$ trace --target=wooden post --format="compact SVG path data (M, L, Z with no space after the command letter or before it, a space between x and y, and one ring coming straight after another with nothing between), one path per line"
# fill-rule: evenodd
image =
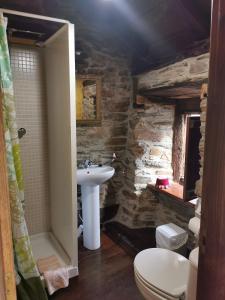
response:
M211 46L209 76L209 84L207 110L206 133L203 181L202 212L200 239L199 266L198 273L198 285L197 300L225 300L225 65L224 61L225 49L225 0L213 0L212 26L211 31Z
M12 238L11 228L10 207L8 185L8 180L6 160L5 150L4 135L3 124L2 109L1 92L0 95L0 300L15 300L16 298L15 278L14 271L13 255Z

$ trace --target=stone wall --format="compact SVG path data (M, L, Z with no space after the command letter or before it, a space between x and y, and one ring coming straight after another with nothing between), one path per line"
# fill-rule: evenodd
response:
M181 114L176 108L176 112L174 124L174 129L173 150L173 180L176 182L180 182L180 178L184 178L185 162L185 157L186 137L186 118L184 114Z
M119 210L114 219L131 228L152 227L162 224L173 222L186 229L189 219L194 215L194 209L184 203L179 203L169 197L162 196L152 191L147 184L154 183L158 175L166 175L172 180L173 176L172 161L177 159L172 156L173 148L175 113L175 105L147 100L144 104L144 108L133 108L131 104L132 86L130 73L125 60L116 58L100 53L88 44L84 44L82 57L78 60L77 69L78 74L94 74L102 76L102 125L98 127L77 127L78 163L87 158L103 163L111 158L114 151L118 158L113 164L116 169L116 174L107 184L102 186L101 195L101 208L119 203Z
M173 223L179 226L188 232L189 238L188 236L188 241L187 245L188 249L192 249L195 247L196 243L196 239L191 231L189 231L188 226L189 220L194 217L194 214L195 208L188 203L186 202L178 201L164 194L155 192L155 197L158 199L157 216L156 226L171 223Z
M200 127L202 137L201 138L199 145L200 157L201 157L200 162L201 167L200 168L200 173L199 171L200 178L197 182L195 191L197 196L200 197L202 196L202 188L203 174L204 156L205 135L206 121L207 100L207 84L204 84L202 87L201 98L201 105L200 103L201 109L200 119L201 121L201 129Z
M184 84L187 86L192 83L195 84L204 82L208 78L209 62L209 52L201 55L197 56L190 57L165 67L150 71L142 74L137 77L137 87L138 91L145 90L163 89L162 88L178 86Z
M127 140L128 126L128 110L130 105L130 101L132 93L132 85L131 76L125 60L106 55L95 50L93 46L85 42L79 42L83 52L78 56L76 66L78 74L85 75L95 74L102 77L102 95L101 102L102 122L101 126L95 127L77 127L77 148L78 166L81 161L88 159L94 160L99 163L103 163L111 159L114 151L117 156L117 160L112 165L117 169L114 177L106 184L101 186L101 207L109 206L118 202L118 194L123 186L124 173L123 174Z
M181 227L187 230L188 230L188 223L190 219L194 216L194 207L190 205L190 204L186 202L178 201L175 199L164 194L155 192L155 195L159 202L157 214L157 225L167 224L172 222Z
M147 183L155 183L156 178L160 175L165 175L172 179L172 159L173 131L175 106L149 101L144 104L144 109L130 109L129 114L129 126L125 165L126 171L126 175L123 187L118 194L120 207L117 215L116 220L130 227L144 227L155 226L157 221L157 212L159 201L147 186Z
M130 109L129 114L129 125L126 158L126 177L124 183L125 184L118 195L120 207L117 216L113 219L131 228L152 227L172 222L187 230L189 219L194 216L194 208L187 203L175 200L170 197L154 191L148 186L148 183L155 183L156 179L159 175L165 175L173 179L172 161L174 158L172 154L174 145L173 141L174 137L175 113L175 105L149 101L144 104L144 109ZM190 243L192 244L192 238Z

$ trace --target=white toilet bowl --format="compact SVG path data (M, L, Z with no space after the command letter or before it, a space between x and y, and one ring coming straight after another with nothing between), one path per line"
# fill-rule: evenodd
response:
M144 250L137 254L134 261L134 272L136 284L144 298L147 300L179 300L183 299L188 300L196 300L197 277L198 263L198 256L199 252L197 247L190 252L189 260L183 256L175 252L171 251L177 249L186 243L187 238L187 234L183 229L172 223L171 223L160 226L157 227L156 238L158 248L152 248ZM195 215L196 216L189 221L189 228L197 238L200 227L201 205L201 199L198 199Z
M179 300L177 299L195 300L196 298L197 275L198 263L198 248L193 250L190 255L189 260L177 253L166 249L156 248L150 248L138 253L134 261L134 272L136 284L144 298L147 300Z
M142 251L135 257L134 264L134 268L135 280L138 287L141 293L145 299L150 300L176 300L181 299L185 293L187 289L188 278L189 274L190 264L189 260L179 254L172 251L166 249L156 248L151 248Z
M155 287L148 284L148 285L140 279L140 278L136 273L135 276L135 280L137 285L139 289L139 290L144 297L145 299L158 300L158 299L163 300L167 299L168 300L177 300L178 298L171 297L171 296L155 288Z

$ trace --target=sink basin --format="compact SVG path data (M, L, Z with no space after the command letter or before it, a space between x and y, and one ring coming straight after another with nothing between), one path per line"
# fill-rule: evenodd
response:
M101 246L100 239L100 201L99 197L100 193L100 185L109 179L114 175L115 171L114 167L108 166L104 166L100 167L96 166L93 166L86 169L77 169L77 183L81 185L82 214L83 218L83 243L85 248L92 250L96 250Z
M113 167L109 166L103 166L101 167L90 167L86 169L78 169L77 172L77 183L81 185L90 186L94 186L99 185L103 183L109 179L114 175L115 171L115 170Z

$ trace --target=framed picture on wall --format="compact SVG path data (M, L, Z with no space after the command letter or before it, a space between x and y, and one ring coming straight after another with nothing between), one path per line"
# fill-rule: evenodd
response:
M101 77L93 75L77 75L76 84L76 118L78 126L101 126Z

